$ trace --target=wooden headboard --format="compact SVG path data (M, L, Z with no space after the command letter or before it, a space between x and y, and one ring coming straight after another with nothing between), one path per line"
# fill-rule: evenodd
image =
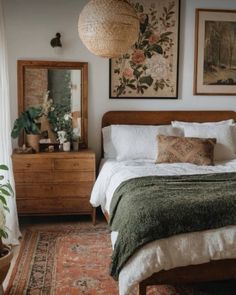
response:
M117 124L140 125L167 125L171 123L171 121L176 120L190 122L198 122L200 123L205 122L222 121L220 120L234 119L236 122L236 112L224 110L225 111L194 111L191 110L187 111L110 111L104 114L102 121L102 128L113 124Z

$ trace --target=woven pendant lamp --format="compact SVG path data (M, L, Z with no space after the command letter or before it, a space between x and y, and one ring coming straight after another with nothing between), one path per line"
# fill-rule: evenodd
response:
M91 0L83 9L79 17L78 26L79 35L82 41L89 50L96 55L108 58L112 58L120 56L126 52L137 40L139 31L139 20L133 7L125 0Z

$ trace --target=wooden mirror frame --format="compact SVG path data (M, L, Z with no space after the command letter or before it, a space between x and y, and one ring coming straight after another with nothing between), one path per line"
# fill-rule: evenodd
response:
M88 148L88 62L72 62L50 61L23 60L17 60L17 70L18 92L18 114L20 115L25 109L25 87L24 89L25 81L25 68L44 69L77 69L81 70L81 93L81 136L79 144L79 148ZM19 145L21 146L25 141L22 135L19 139Z

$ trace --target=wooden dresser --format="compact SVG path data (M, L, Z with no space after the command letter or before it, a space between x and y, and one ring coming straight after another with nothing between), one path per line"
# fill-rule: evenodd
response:
M16 188L16 200L19 215L55 215L90 214L95 225L95 219L96 211L92 207L89 202L91 192L95 179L95 152L88 150L82 150L78 152L39 153L35 154L13 154L12 158Z

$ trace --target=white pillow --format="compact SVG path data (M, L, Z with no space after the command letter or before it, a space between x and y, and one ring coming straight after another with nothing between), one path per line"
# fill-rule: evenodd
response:
M226 120L214 122L210 122L200 123L192 122L176 121L172 121L171 123L173 127L180 128L184 129L185 126L213 126L224 125L233 126L232 131L234 149L234 153L236 153L236 125L234 119L228 119L230 120Z
M228 125L228 126L233 124L234 122L234 120L232 119L228 119L230 120L226 120L215 122L206 122L202 123L190 122L176 121L172 121L171 124L173 127L180 128L184 128L186 126L197 126L201 125L202 126L209 125L213 126L224 125Z
M236 124L235 123L231 125L232 127L231 126L232 130L232 134L234 143L234 152L236 155Z
M184 126L184 133L185 137L211 138L216 138L217 142L215 146L214 155L214 159L217 161L222 161L231 159L235 157L234 152L234 143L233 139L232 126L222 125L214 125L210 124L212 125L200 125Z
M111 130L112 126L109 126L102 128L103 142L104 158L111 158L115 159L117 155L115 148L113 144L111 134Z
M171 135L176 136L183 136L183 131L178 128L174 128L170 125L155 126L149 125L113 125L103 128L104 157L108 158L115 157L119 161L125 160L142 159L148 159L155 160L157 152L157 145L156 138L157 134Z

